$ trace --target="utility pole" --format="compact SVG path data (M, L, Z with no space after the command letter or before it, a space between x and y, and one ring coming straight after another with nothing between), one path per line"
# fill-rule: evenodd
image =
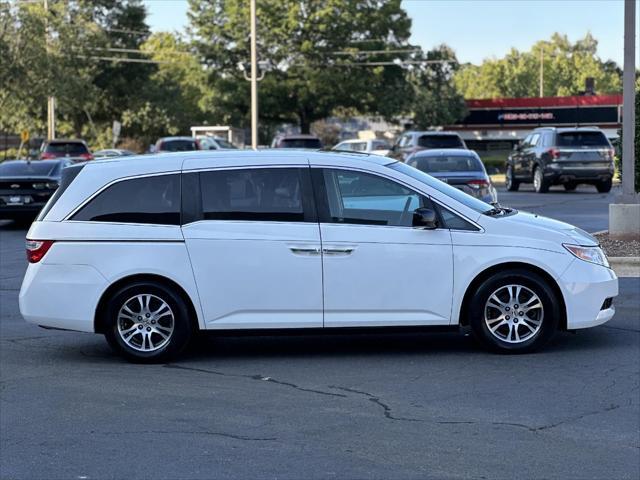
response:
M50 140L55 139L55 96L48 96L47 103L47 139ZM50 40L48 24L48 0L43 0L44 4L45 16L45 33L46 49L48 55L50 52Z
M543 79L544 77L544 63L543 65L544 57L544 51L541 45L540 55L540 59L539 80L539 96L541 99L544 95Z
M636 0L625 0L624 55L623 80L623 144L622 173L623 195L630 196L635 193L634 181L635 163L634 139L635 133L635 90L635 59L636 37L635 27L636 9Z
M640 195L635 192L635 154L634 150L635 138L635 77L636 21L636 0L624 0L624 51L623 86L622 167L622 194L617 197L615 203L609 204L609 234L614 237L623 238L627 237L634 238L640 234Z
M256 0L250 0L250 18L251 40L251 143L253 150L257 149L258 143L258 105L257 82L258 82L256 42Z

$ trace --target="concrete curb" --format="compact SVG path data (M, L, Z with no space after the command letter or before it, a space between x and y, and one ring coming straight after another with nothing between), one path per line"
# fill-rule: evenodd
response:
M618 277L640 277L640 257L636 256L630 257L608 257L608 259L612 269L613 269Z

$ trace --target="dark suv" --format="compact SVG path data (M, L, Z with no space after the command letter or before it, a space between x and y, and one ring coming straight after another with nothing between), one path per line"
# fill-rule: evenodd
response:
M551 127L536 129L517 146L507 160L506 171L506 188L510 191L518 190L520 183L533 183L536 193L546 193L550 186L562 184L567 191L572 191L581 183L595 185L599 192L604 193L611 191L614 168L614 149L602 131L597 128L560 128Z
M456 132L433 131L409 131L402 134L395 143L388 155L388 156L401 161L406 161L408 157L419 150L432 149L467 149L466 145L460 136Z

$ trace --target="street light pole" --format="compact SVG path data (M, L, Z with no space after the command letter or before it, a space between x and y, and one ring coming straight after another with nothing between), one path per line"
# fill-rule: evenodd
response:
M251 144L253 149L257 149L258 143L258 105L257 84L258 80L257 75L257 63L256 40L256 0L250 0L250 11L251 45Z
M539 96L541 99L544 95L543 81L544 75L544 68L543 64L544 58L544 51L541 45L540 56L540 60L539 81Z
M48 96L47 101L47 139L50 140L55 139L55 96ZM48 55L50 52L49 39L48 16L48 0L43 0L45 13L45 32L46 50Z
M635 178L634 172L635 162L634 153L635 120L635 59L636 37L635 27L636 9L636 0L625 0L625 8L624 51L623 82L623 141L622 150L623 154L622 163L622 179L623 195L628 196L632 196L635 192L634 182Z

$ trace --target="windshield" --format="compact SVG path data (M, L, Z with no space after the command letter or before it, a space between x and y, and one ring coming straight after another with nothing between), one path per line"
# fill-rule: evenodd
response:
M594 131L574 131L570 132L558 133L557 145L561 147L610 147L609 141L602 132Z
M460 138L456 135L424 135L418 138L418 146L426 148L430 148L434 149L439 148L465 148Z
M387 166L388 168L401 172L425 184L443 194L457 201L479 213L484 213L493 209L492 206L467 194L460 190L402 162L396 162Z
M287 148L310 149L318 149L322 148L321 142L317 139L313 139L283 139L280 144L280 148Z
M442 156L424 156L416 158L414 166L420 170L427 173L432 172L482 172L483 170L480 160L471 156Z

